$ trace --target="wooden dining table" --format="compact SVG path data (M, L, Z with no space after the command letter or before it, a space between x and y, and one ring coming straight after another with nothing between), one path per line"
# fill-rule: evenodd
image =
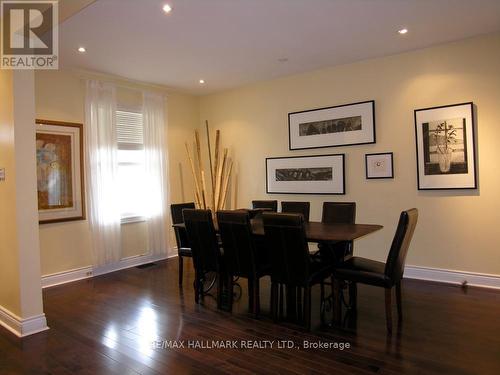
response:
M336 224L311 221L305 223L306 239L310 242L327 242L352 241L379 230L383 228L383 225L371 224ZM262 219L252 219L251 222L253 234L257 236L264 236L264 227Z
M329 244L343 242L350 242L382 229L383 225L371 224L354 224L326 223L310 221L304 223L307 241L322 244ZM287 303L287 317L293 321L300 319L300 314L298 310L297 302L301 300L300 296L301 294L300 288L290 287L286 287ZM332 324L340 324L340 312L342 308L341 295L334 296L332 292L332 296L325 298L331 300L333 312ZM263 221L260 217L251 220L252 230L253 234L260 237L265 235Z
M328 244L346 241L353 241L362 237L380 230L384 226L376 224L353 224L325 223L313 221L304 222L307 242ZM248 210L251 214L251 223L253 236L264 237L264 224L261 216L259 210ZM292 303L287 305L287 310L295 311L295 307L297 288L287 288L287 300ZM338 312L341 307L340 296L335 296L332 302L334 311ZM174 227L186 229L184 223L173 224ZM333 322L338 323L337 316ZM296 317L292 316L292 320Z
M334 223L336 224L311 221L304 223L307 242L314 242L323 243L345 241L352 241L377 231L383 228L383 225L371 224L344 224ZM262 218L251 218L252 233L256 236L264 236L264 226ZM172 226L175 227L185 229L185 223L179 223Z

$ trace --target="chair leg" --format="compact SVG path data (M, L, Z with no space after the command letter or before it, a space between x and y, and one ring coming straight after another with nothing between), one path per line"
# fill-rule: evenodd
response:
M283 299L284 297L284 289L283 284L279 284L279 292L278 301L279 299L278 306L278 316L280 320L282 320L284 315L283 309L284 305Z
M297 287L296 299L297 313L297 320L302 322L303 318L302 297L302 289L301 287Z
M183 276L183 257L180 255L178 255L178 270L179 282L179 286L182 286Z
M333 297L333 318L334 322L336 325L340 325L341 321L341 312L342 306L341 295L340 284L340 280L334 278L333 283L333 290L334 288Z
M392 325L391 296L391 288L386 288L385 291L385 306L386 320L387 330L389 334L392 333Z
M199 303L200 291L200 282L198 273L195 271L194 289L195 299L195 303L197 304Z
M271 286L271 309L272 317L275 322L277 322L278 318L278 284L276 283L272 283Z
M396 299L398 315L398 320L401 321L402 321L402 305L401 286L401 282L398 282L396 285Z
M223 275L219 272L216 277L217 277L217 307L218 309L222 309L223 291L224 283L224 279Z
M296 321L298 320L297 315L297 307L296 303L297 299L297 287L293 286L286 285L285 287L286 293L286 318L292 321Z
M325 301L325 292L324 281L322 280L320 284L320 314L321 324L324 324L325 320L325 309L324 305Z
M255 309L254 300L254 286L255 286L253 278L249 278L247 279L248 289L248 301L249 311L252 313L254 313L254 307Z
M227 288L226 292L227 298L227 311L232 312L233 298L233 276L228 274L227 277Z
M304 315L303 313L305 326L308 331L310 331L311 327L311 288L309 285L304 288Z
M350 308L354 313L357 309L357 285L355 282L351 281L349 284L349 300Z
M260 312L260 280L258 277L254 278L253 297L253 306L254 318L258 319Z

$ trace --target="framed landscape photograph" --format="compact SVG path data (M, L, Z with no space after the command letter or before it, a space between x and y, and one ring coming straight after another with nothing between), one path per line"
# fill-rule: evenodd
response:
M417 160L417 177L419 190L438 189L477 189L476 177L475 142L473 110L473 102L414 110Z
M292 150L340 146L366 144L376 142L375 126L375 103L373 100L363 102L288 113L289 137L289 149Z
M298 157L284 157L266 158L266 193L293 194L345 194L345 158L344 154L332 154L330 155L321 155Z
M366 179L390 179L394 178L393 159L393 154L391 151L386 153L379 153L365 154L365 159Z
M83 143L82 124L70 123L54 121L36 120L36 151L37 173L37 184L39 219L40 224L85 219L83 164Z

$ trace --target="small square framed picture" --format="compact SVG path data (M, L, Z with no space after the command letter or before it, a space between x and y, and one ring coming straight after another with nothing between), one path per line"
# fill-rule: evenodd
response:
M393 152L387 152L385 153L381 153L365 154L366 178L369 179L387 179L394 178L393 159Z

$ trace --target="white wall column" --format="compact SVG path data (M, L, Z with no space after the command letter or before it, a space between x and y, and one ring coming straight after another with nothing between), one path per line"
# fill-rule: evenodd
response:
M15 334L22 337L48 329L43 309L40 263L39 234L37 206L35 139L35 120L34 71L13 71L10 77L6 75L1 78L12 79L11 92L12 106L3 108L2 111L11 111L11 116L5 116L7 122L1 124L5 133L10 135L2 151L13 161L6 173L6 180L2 184L14 184L15 189L1 190L4 196L1 201L9 201L9 217L1 219L11 220L11 232L4 235L12 237L0 251L9 254L9 263L3 266L16 270L9 275L15 279L2 287L7 289L5 295L9 297L5 302L0 300L0 323ZM5 92L1 94L11 96Z

